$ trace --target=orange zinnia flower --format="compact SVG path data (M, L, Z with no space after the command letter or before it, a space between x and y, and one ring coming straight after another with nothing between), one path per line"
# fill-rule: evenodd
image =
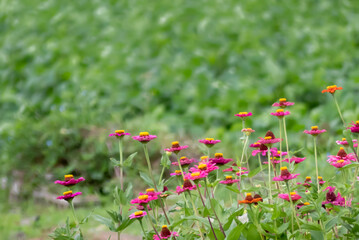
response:
M334 94L335 92L335 91L344 89L342 87L338 87L335 85L330 85L332 86L327 86L327 89L322 90L322 93L329 92L329 93Z
M249 204L256 203L263 200L262 199L261 197L253 198L251 194L252 193L247 193L245 199L241 201L238 201L239 204Z

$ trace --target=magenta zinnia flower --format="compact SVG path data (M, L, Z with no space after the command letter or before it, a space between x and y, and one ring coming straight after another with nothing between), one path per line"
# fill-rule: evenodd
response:
M148 214L146 213L148 212L142 211L137 211L135 212L128 217L131 219L141 219Z
M234 160L231 159L227 159L223 158L223 154L221 153L215 153L215 158L209 158L209 160L211 163L215 163L217 165L224 165Z
M171 176L181 176L182 175L181 170L175 170L175 172L174 173L170 173ZM186 174L184 171L183 174Z
M278 138L275 138L275 136L272 131L268 130L264 138L259 138L262 139L257 142L261 142L259 143L263 144L270 147L271 145L272 147L272 144L280 142L283 139Z
M343 145L344 147L348 147L349 145L348 140L347 142L346 138L342 138L341 142L340 140L339 140L335 142L339 145ZM352 140L353 144L353 147L356 148L357 146L357 140L355 139Z
M303 158L298 157L294 156L290 158L290 161L288 158L284 160L283 161L283 162L287 162L290 163L288 162L292 163L294 160L295 164L297 164L304 161L306 159L305 157Z
M290 196L293 202L295 202L300 199L303 198L295 192L290 192ZM288 194L278 194L278 197L283 199L289 202L290 201L289 196Z
M277 109L276 112L273 113L273 112L270 114L279 118L283 118L285 116L290 114L290 113L289 111L285 111L282 109Z
M212 147L216 144L222 142L219 140L214 140L214 138L207 138L199 140L199 142L204 144L208 147Z
M195 159L188 159L188 158L184 156L180 158L180 163L182 167L186 167L192 163L197 162ZM172 165L178 166L178 162L172 162Z
M274 165L275 167L275 165L280 163L282 161L276 159L278 158L275 157L270 157L270 158L272 165ZM262 162L265 164L268 164L268 162L266 161Z
M351 164L351 162L349 161L339 160L336 162L331 162L330 164L335 167L337 168L341 168L349 164Z
M184 179L184 182L182 186L183 187L177 186L176 189L177 194L180 194L184 192L185 191L190 191L195 190L197 189L196 185L193 185L189 179Z
M240 171L236 172L236 174L237 176L241 176L245 174L248 174L250 172L248 171ZM242 167L242 169L243 169L243 168Z
M241 118L243 119L241 120L245 120L246 117L252 116L252 113L250 112L240 112L237 114L234 115L237 116Z
M58 184L69 187L72 186L73 186L80 182L85 181L86 180L82 177L81 177L77 179L74 178L73 175L70 174L66 175L63 177L65 178L64 181L58 180L57 180L53 183Z
M277 107L286 108L288 106L294 105L294 103L292 102L288 102L286 98L281 98L280 97L279 102L274 102L276 103L272 104L272 106Z
M304 182L305 183L298 183L296 184L301 185L307 188L311 187L310 183L312 183L311 178L310 176L307 176Z
M349 123L353 126L352 127L348 127L349 130L350 128L351 132L355 133L359 133L359 120L354 123L354 122Z
M274 148L272 152L271 150L271 155L278 158L281 156L285 156L289 154L286 152L274 151Z
M188 179L189 179L195 182L196 184L197 180L200 180L207 177L208 175L209 174L203 171L200 172L194 172L190 174L185 175L185 178Z
M326 181L325 182L321 176L318 176L319 184L320 186L324 185Z
M336 156L332 155L329 156L327 161L330 163L332 163L343 160L343 161L348 162L352 161L356 161L356 158L354 153L347 154L345 151L343 147L341 147Z
M125 130L116 130L115 133L108 134L110 135L108 136L122 137L126 135L132 135L130 133L126 133Z
M162 229L159 235L160 235L160 239L157 235L153 235L153 239L155 240L166 239L170 238L174 236L178 236L178 233L176 232L171 232L167 227L167 225L163 225L162 228Z
M250 143L249 147L254 148L260 148L261 144L258 142L256 142L251 144Z
M162 192L156 192L154 188L148 188L147 190L146 188L146 193L144 193L140 192L139 195L147 195L153 197L153 196L157 196L162 194Z
M68 201L72 200L75 196L81 195L83 193L79 192L74 193L71 191L66 191L68 192L64 192L63 195L64 196L60 196L56 198L58 199L62 199Z
M171 152L175 152L173 153L177 154L182 150L188 148L188 146L187 145L181 146L180 146L178 141L174 141L173 143L172 141L172 145L171 148L164 149L166 150L164 151Z
M198 164L200 165L195 165L195 167L190 168L190 172L194 172L203 171L207 173L209 173L215 170L219 169L219 167L215 164L211 162L203 161Z
M147 143L152 140L158 137L155 135L149 135L149 133L147 132L140 132L139 136L134 136L132 137L133 139L138 141L142 143Z
M318 126L313 126L312 125L311 130L304 130L304 133L314 136L317 136L322 133L326 132L326 130L324 129L320 130L319 131Z
M252 152L252 156L254 156L259 153L263 154L262 155L262 156L266 156L268 151L268 147L266 145L262 144L260 144L259 149L253 150ZM271 148L270 151L271 149L270 155L274 155L278 152L277 148Z
M237 166L237 165L235 162L234 164L233 162L232 167L227 168L221 171L226 172L235 172L236 170L232 168ZM247 170L247 168L243 167L239 168L242 170Z
M156 200L158 199L157 195L154 195L150 196L146 194L144 195L140 195L138 198L134 199L131 200L130 203L133 204L145 205L149 203L151 201Z
M219 182L219 183L231 186L232 184L241 181L238 179L233 179L233 177L231 176L226 176L226 179L222 181Z
M345 199L342 197L341 196L339 192L336 196L334 192L335 191L335 187L331 186L328 186L324 191L328 190L328 192L326 194L326 201L322 202L323 205L328 204L330 204L340 206L345 206Z
M246 134L248 136L252 135L250 134L256 131L251 128L244 128L240 131Z
M283 167L279 170L281 170L281 175L273 178L273 181L287 181L298 177L297 176L301 175L299 174L292 174L288 171L287 167Z

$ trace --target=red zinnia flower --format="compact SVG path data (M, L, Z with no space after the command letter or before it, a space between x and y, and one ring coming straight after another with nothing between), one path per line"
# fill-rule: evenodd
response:
M322 89L322 93L328 92L332 94L334 94L337 90L341 90L343 89L342 87L338 87L335 85L330 85L332 86L327 86L327 88L323 90Z
M244 128L240 131L246 134L248 136L252 135L250 134L256 131L251 128Z
M208 175L208 173L202 171L200 172L194 172L190 174L188 174L184 177L187 179L189 179L195 182L196 183L197 181L207 177Z
M189 179L184 179L184 183L183 183L182 187L178 186L176 188L176 192L179 194L183 193L185 191L190 191L195 190L197 189L196 185L193 185Z
M335 191L335 187L331 186L328 186L324 191L328 190L328 192L326 194L326 201L322 202L323 205L328 204L330 204L340 206L345 206L345 198L341 197L341 195L339 192L336 196L334 192Z
M325 182L321 176L318 176L319 184L320 186L324 185L326 181Z
M351 153L347 154L342 146L340 149L337 154L338 155L331 155L329 156L327 161L330 163L332 163L343 160L343 161L351 163L349 162L352 161L356 161L356 158L354 153Z
M160 239L157 235L153 235L153 239L156 240L164 239L168 239L174 236L178 236L178 233L176 232L172 232L168 229L167 225L163 225L162 228L162 229L159 235L160 235Z

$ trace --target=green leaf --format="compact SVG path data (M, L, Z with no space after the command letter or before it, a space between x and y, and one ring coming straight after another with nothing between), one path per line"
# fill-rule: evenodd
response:
M119 161L114 158L110 158L110 161L116 166L120 166L120 161Z
M352 162L352 163L345 166L341 168L340 169L340 170L344 170L349 168L358 167L359 167L359 163L357 162Z
M110 231L116 232L116 229L114 224L110 218L106 218L102 216L98 215L93 215L93 218L97 221L105 225L109 228Z
M261 172L262 169L263 171L263 166L262 168L260 167L259 167L255 169L250 171L248 175L249 178L251 178L255 176L260 172Z
M244 224L240 224L242 225L237 225L236 227L232 229L230 233L228 234L227 239L228 240L236 240L240 239L241 234L246 225Z
M312 231L314 230L310 231L311 237L312 240L324 240L324 236L322 232L320 231Z
M147 184L148 185L152 187L153 185L153 183L151 179L146 173L142 172L140 172L140 176Z
M303 229L316 231L320 231L322 230L320 225L315 223L306 223L308 224L303 224L302 227Z
M338 221L338 217L335 217L325 222L325 230L328 231L332 229L337 223Z
M277 229L277 233L279 234L282 234L288 227L289 226L289 222L285 223L284 223Z
M123 167L128 167L132 165L132 161L133 159L137 154L137 152L133 153L123 162Z
M135 219L133 219L127 218L126 220L122 222L118 228L116 230L121 232L122 231L132 224L133 223Z
M161 158L161 163L159 164L165 168L169 168L171 166L171 162L168 157L166 153L164 153Z

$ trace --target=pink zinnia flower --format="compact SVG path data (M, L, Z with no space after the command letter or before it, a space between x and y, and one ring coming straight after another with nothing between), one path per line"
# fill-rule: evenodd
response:
M304 130L304 133L314 136L317 136L322 133L326 132L326 130L324 129L320 130L319 131L318 126L313 126L312 125L311 130Z
M122 137L126 135L132 135L130 133L126 133L125 130L116 130L115 133L108 134L110 135L108 136Z
M339 192L336 196L334 192L335 191L335 187L331 186L328 186L324 191L328 190L328 192L326 194L326 201L322 202L323 205L328 204L330 204L340 206L345 206L345 199L342 197L341 196Z
M139 195L147 195L151 197L160 195L163 193L161 192L156 192L154 188L148 188L147 190L146 188L146 193L144 193L140 192Z
M352 126L353 127L348 127L349 130L350 128L351 132L355 133L359 133L359 120L354 123L354 121L350 123Z
M270 114L279 118L283 118L285 116L290 114L290 113L289 111L285 111L282 109L277 109L276 112L273 112Z
M215 163L217 165L224 165L234 160L231 159L227 159L223 158L223 154L221 153L215 153L215 158L209 158L209 160L211 163Z
M151 201L156 200L158 199L157 195L150 196L146 194L147 195L140 195L138 198L134 199L131 200L130 203L133 204L145 205L149 203Z
M254 156L258 154L259 153L263 154L262 155L262 156L266 156L268 151L268 147L266 145L262 144L260 144L259 149L253 150L252 152L252 156ZM271 148L270 156L271 155L273 155L277 153L278 152L277 148Z
M275 157L270 157L271 161L271 162L275 167L275 165L280 163L280 160L276 160L278 159ZM265 164L268 164L268 162L266 161L262 162Z
M281 170L281 175L273 178L274 181L287 181L298 177L297 176L301 175L299 174L292 174L288 171L287 167L283 167L279 170Z
M303 158L298 157L294 156L289 159L291 160L287 159L283 160L283 162L287 162L290 163L288 162L292 163L294 160L295 164L297 164L304 161L306 159L305 157Z
M284 107L290 106L295 104L292 102L288 102L286 98L281 98L280 97L279 102L274 102L276 103L272 104L272 106L277 107L286 108Z
M188 146L187 145L181 146L180 146L178 141L174 141L173 143L172 141L172 145L171 148L164 149L166 150L164 151L171 152L175 152L173 153L177 154L182 150L188 148Z
M278 158L281 156L285 156L289 154L286 152L274 151L274 148L271 152L271 155Z
M161 232L159 233L160 237L160 239L157 235L153 235L153 239L156 240L164 239L168 239L174 236L178 236L178 233L176 232L171 232L167 227L167 225L163 225L162 228Z
M302 208L301 207L310 205L310 203L309 202L306 202L302 203L297 204L296 208L297 206L297 210L298 209Z
M226 176L226 180L220 181L219 183L231 186L233 183L239 182L239 179L233 179L233 177L231 176Z
M290 192L290 196L293 202L295 202L300 199L303 198L295 192ZM289 196L288 194L278 194L278 197L283 199L289 202L290 201Z
M311 178L312 177L307 176L304 182L305 183L298 183L296 184L301 185L307 188L311 187L310 183L312 183Z
M320 186L324 185L326 181L325 182L321 176L318 176L319 184Z
M170 173L171 176L181 176L182 175L181 170L175 170L175 172L174 173ZM183 174L186 174L184 171Z
M240 131L246 134L248 136L252 135L250 134L256 131L251 128L244 128Z
M195 159L190 159L184 156L180 158L180 163L182 167L186 167L192 163L197 162ZM178 166L178 162L172 162L172 165Z
M356 158L354 153L347 154L344 149L345 148L341 147L336 156L332 155L329 156L327 161L330 163L336 162L339 161L344 160L345 162L356 161Z
M67 191L63 193L63 196L60 196L56 198L58 199L62 199L68 201L72 200L75 196L81 195L83 193L79 192L74 193L71 191Z
M134 136L132 137L133 139L138 141L142 143L147 143L152 140L158 137L155 135L149 135L149 133L147 132L140 132L139 136Z
M219 140L214 140L214 138L207 138L199 140L199 142L204 144L208 147L212 147L216 144L222 142Z
M349 161L340 160L336 162L331 162L330 164L335 167L337 168L341 168L349 164L351 164L351 162Z
M237 167L237 165L238 164L234 163L233 162L232 167L227 168L222 171L225 172L234 172L237 170L233 169L233 167ZM243 167L239 168L242 170L247 170L247 168Z
M177 185L176 190L177 194L180 194L184 192L185 191L190 191L195 190L197 189L196 185L193 185L189 179L185 179L183 184L182 187L178 186Z
M272 131L268 130L264 138L260 138L261 140L257 141L267 146L272 146L272 144L280 142L283 139L278 138L275 138L275 136Z
M148 212L142 211L137 211L135 212L128 217L131 219L141 219L148 214L146 213Z
M248 171L240 171L236 172L237 177L238 176L241 176L245 174L248 174L250 172Z
M344 147L348 147L349 145L348 140L347 142L346 138L342 138L341 142L340 140L339 140L335 142L339 145L343 145ZM355 139L351 140L353 141L353 147L356 148L357 146L357 140Z
M260 148L261 144L258 142L256 142L251 144L250 143L249 147L254 148Z
M185 176L186 179L189 179L195 182L196 184L197 180L200 180L207 177L208 175L209 174L203 171L199 171L201 172L196 172L190 173L186 175Z
M215 165L217 164L215 164L210 162L207 162L203 161L198 164L200 165L195 165L195 167L190 168L190 172L194 172L203 171L207 173L209 173L215 170L219 169L219 167Z
M74 178L73 175L69 174L64 176L65 180L64 181L58 180L57 180L53 183L58 184L69 187L72 186L73 186L80 182L84 181L86 180L82 177L81 177L77 179Z
M252 114L251 112L240 112L237 114L234 115L237 116L241 118L243 119L241 120L245 120L247 116L248 117L253 115Z

